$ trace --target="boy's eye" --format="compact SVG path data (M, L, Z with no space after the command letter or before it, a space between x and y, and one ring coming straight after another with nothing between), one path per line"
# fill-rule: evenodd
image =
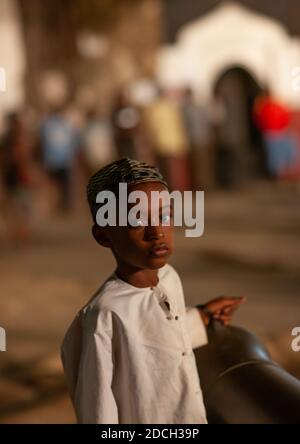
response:
M139 219L135 218L131 218L130 220L129 218L129 225L134 228L146 226L146 222L145 220L141 218Z
M167 224L171 223L172 219L172 213L168 213L170 212L166 213L165 213L161 215L161 222L165 224Z
M161 217L162 222L166 223L170 221L171 219L170 215L168 214L162 215L162 219Z

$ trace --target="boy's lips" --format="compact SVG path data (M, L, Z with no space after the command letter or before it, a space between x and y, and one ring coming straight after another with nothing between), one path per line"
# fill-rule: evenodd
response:
M150 252L149 252L151 256L160 257L165 255L168 253L169 249L167 245L168 244L162 243L161 244L155 245L150 249Z

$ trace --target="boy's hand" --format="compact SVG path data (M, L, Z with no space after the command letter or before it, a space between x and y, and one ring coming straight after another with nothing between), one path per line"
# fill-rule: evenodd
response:
M223 296L225 297L219 297L212 300L204 304L203 308L198 307L202 318L205 325L207 326L210 322L210 318L220 321L223 325L227 326L230 322L233 314L236 309L239 308L240 304L245 302L246 298L244 296L236 297L229 297Z

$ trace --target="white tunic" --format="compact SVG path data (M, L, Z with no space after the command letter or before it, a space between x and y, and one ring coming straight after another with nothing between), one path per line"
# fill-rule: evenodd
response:
M197 308L185 307L181 280L173 267L167 264L158 271L159 284L155 287L138 288L127 283L117 277L115 273L106 281L87 305L80 310L66 334L62 346L61 353L65 374L79 423L114 424L199 424L206 423L206 416L193 349L207 343L206 331Z

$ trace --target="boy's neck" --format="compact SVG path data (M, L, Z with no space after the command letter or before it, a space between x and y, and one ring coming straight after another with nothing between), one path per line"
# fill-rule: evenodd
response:
M140 288L153 287L157 285L159 280L158 277L158 270L146 269L141 269L130 266L126 264L118 264L116 271L116 275L123 280L133 286Z

